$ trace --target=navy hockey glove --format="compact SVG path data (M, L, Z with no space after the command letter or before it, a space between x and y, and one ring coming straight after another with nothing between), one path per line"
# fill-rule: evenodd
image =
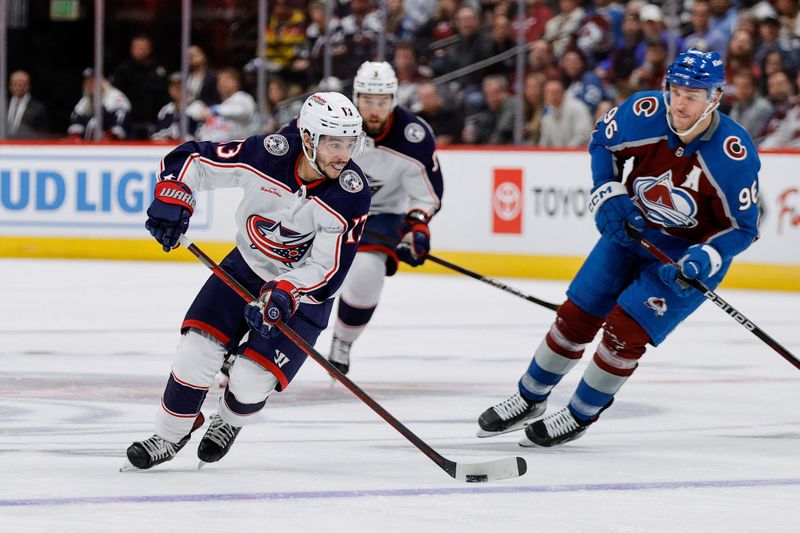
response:
M428 218L422 211L414 210L408 213L399 227L399 232L401 239L396 248L397 255L400 260L412 266L418 266L423 264L430 249L430 234L428 226Z
M261 292L258 298L245 307L245 317L248 324L252 329L267 337L275 337L279 331L271 326L280 321L287 322L297 309L301 295L291 282L281 280L281 281L271 281L263 285Z
M636 242L626 234L626 222L641 232L645 227L645 222L641 212L627 195L627 191L624 185L615 181L609 181L597 187L590 198L589 205L589 211L594 214L596 226L602 235L622 245L629 246Z
M148 219L145 224L146 228L157 241L161 244L164 251L168 252L177 246L179 236L187 231L189 223L195 204L195 200L188 185L177 181L168 180L158 182L155 187L154 199L147 211Z
M722 258L716 249L707 244L696 244L688 248L684 256L676 264L666 264L659 267L658 273L662 281L680 295L688 295L690 287L680 280L679 273L686 279L695 279L704 283L719 271L722 265Z

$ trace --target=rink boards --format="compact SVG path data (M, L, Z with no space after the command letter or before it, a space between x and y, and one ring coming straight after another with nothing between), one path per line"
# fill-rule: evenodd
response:
M598 237L586 205L591 185L588 153L584 150L558 150L470 147L438 151L445 181L443 209L431 224L433 251L439 256L489 276L567 279L572 276ZM84 146L19 143L0 145L0 257L48 257L161 260L193 260L187 253L164 254L143 230L145 215L161 158L172 147L147 145L104 145ZM800 174L797 170L800 152L774 152L761 154L760 193L763 211L760 239L739 257L726 280L726 286L790 290L800 290ZM235 229L233 216L241 194L239 188L197 193L197 206L190 228L191 236L212 254L219 258L230 249ZM445 272L441 267L426 265L420 270Z

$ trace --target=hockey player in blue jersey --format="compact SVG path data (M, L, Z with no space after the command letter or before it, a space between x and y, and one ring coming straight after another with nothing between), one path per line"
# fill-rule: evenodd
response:
M690 315L705 299L702 293L683 284L677 275L699 280L713 289L722 281L734 256L746 249L758 237L758 153L745 129L717 110L724 81L723 63L716 52L704 53L693 49L679 54L666 73L662 92L639 92L606 113L598 123L589 147L594 187L589 206L601 237L568 288L566 301L559 307L556 318L510 398L490 408L479 417L479 437L525 428L521 446L553 446L579 438L613 401L616 394L635 369L648 344L658 346L678 324ZM543 418L550 391L576 363L602 326L603 336L567 407ZM625 232L629 224L676 261L679 267L659 263ZM624 164L630 164L630 173L623 175Z
M230 370L230 379L197 451L202 462L216 462L226 454L243 425L253 420L273 391L284 391L306 358L305 353L272 325L282 320L312 346L320 332L326 328L334 299L352 263L371 202L365 175L351 159L363 146L362 119L350 99L338 93L315 93L306 100L299 115L297 133L259 136L224 143L186 142L165 156L145 226L167 252L176 246L179 235L187 230L194 206L193 192L224 187L241 187L245 191L236 213L236 245L220 265L259 298L249 304L214 275L209 278L189 308L181 328L182 335L157 415L155 436L132 444L126 452L132 467L146 469L170 459L188 442L191 432L203 423L201 406L227 351L236 350L238 354Z

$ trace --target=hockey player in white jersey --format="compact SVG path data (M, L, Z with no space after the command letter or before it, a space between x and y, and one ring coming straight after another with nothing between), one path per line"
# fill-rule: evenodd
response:
M296 134L275 134L222 143L186 142L165 156L145 226L167 252L176 246L180 234L187 230L194 205L193 191L239 186L245 191L236 213L236 245L220 265L258 298L249 304L213 274L194 299L181 327L182 335L157 415L154 436L133 444L127 449L128 467L146 469L169 460L187 443L192 432L203 424L201 406L227 351L236 349L238 354L230 370L230 380L198 449L198 457L205 463L217 461L226 454L243 425L253 420L273 391L284 391L307 357L303 351L272 325L282 320L312 346L320 332L326 328L334 299L352 263L369 208L370 197L365 176L351 158L363 146L362 119L350 99L338 93L315 93L303 103Z
M385 277L393 275L398 268L398 259L416 267L423 263L430 247L429 220L440 210L443 191L442 175L436 156L435 136L429 126L417 116L396 104L398 82L394 70L387 62L365 62L359 69L354 80L353 100L362 116L367 137L365 150L354 159L367 176L372 196L372 202L364 236L339 300L329 361L345 374L349 371L351 346L368 324L379 301ZM375 238L373 234L381 234L383 238Z

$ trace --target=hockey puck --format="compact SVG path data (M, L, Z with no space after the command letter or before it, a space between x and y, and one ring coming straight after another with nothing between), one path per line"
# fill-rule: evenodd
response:
M488 482L488 476L484 474L477 475L475 474L467 474L465 478L466 482L476 483L479 482Z

